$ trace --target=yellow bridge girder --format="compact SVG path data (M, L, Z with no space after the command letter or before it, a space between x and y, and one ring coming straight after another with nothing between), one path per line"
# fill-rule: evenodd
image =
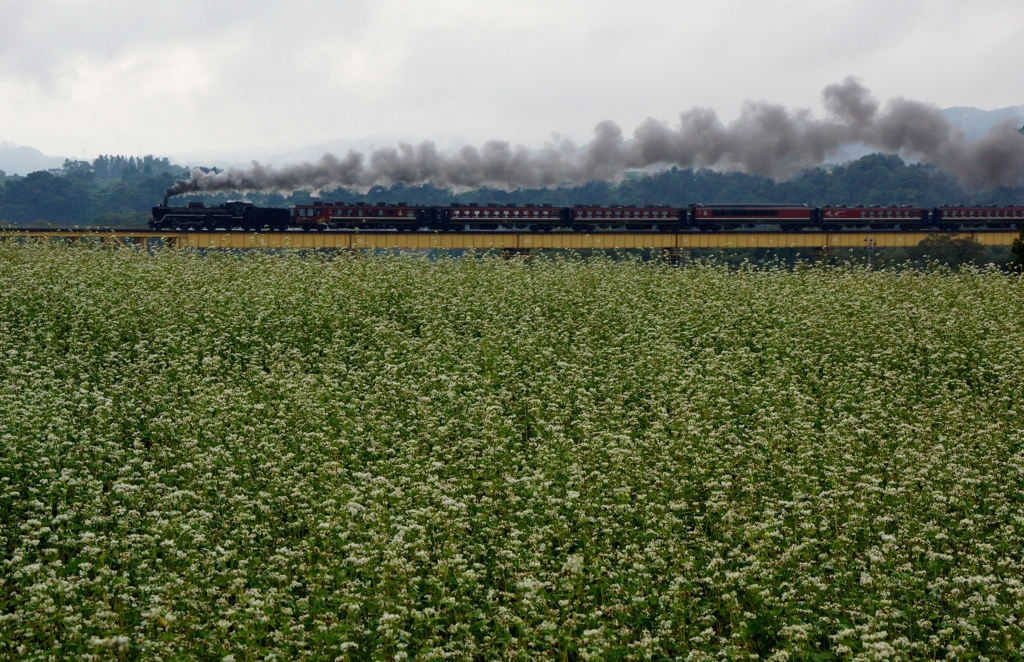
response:
M496 232L456 233L403 232L193 232L96 230L2 230L0 239L17 239L43 242L55 240L94 241L125 246L155 244L173 248L218 249L265 249L422 250L427 249L456 250L460 249L528 251L534 249L662 249L821 248L914 247L927 237L940 234L956 238L968 238L985 246L1009 246L1020 234L1015 231L990 231L939 233L890 231L862 232L792 232L642 233L554 233Z

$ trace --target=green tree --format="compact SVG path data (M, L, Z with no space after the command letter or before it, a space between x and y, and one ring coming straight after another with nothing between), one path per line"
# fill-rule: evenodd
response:
M908 249L908 254L911 259L921 262L933 261L955 267L969 263L982 264L989 255L985 247L968 237L953 238L948 235L930 235L914 247Z
M1010 270L1018 272L1024 272L1024 224L1022 224L1020 234L1013 242L1011 246L1011 251L1015 258L1007 265ZM1021 131L1024 132L1024 127Z
M58 176L46 171L39 171L18 179L10 179L4 182L4 193L0 210L0 219L21 224L44 221L57 225L71 225L86 223L93 215L93 200L91 195L93 184L92 176Z

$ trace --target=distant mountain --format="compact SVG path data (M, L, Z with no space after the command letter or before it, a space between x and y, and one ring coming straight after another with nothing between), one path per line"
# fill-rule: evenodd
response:
M996 125L1007 120L1014 122L1018 128L1024 126L1024 105L994 110L983 110L971 107L956 107L944 109L943 113L950 122L961 127L970 139L980 138Z
M0 147L0 169L8 175L26 175L32 172L62 167L65 157L56 157L44 155L41 151L31 147L23 146L10 146L6 144Z

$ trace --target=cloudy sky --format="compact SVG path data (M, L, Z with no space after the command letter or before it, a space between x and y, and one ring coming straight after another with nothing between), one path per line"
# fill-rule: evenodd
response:
M377 139L438 140L441 145L500 138L530 146L541 145L555 134L585 143L599 120L612 119L630 131L647 117L671 121L682 111L697 106L714 108L725 121L736 116L745 99L762 99L821 112L821 89L854 74L880 98L903 96L948 107L963 105L992 109L1024 103L1024 73L1018 53L1024 34L1022 0L361 0L163 0L0 0L0 140L37 147L47 153L90 158L98 153L204 154L264 158L269 154L336 140Z

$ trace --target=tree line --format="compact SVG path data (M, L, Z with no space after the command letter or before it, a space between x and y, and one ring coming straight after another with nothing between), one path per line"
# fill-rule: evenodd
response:
M486 188L456 193L428 185L376 187L365 194L340 188L318 194L298 192L288 196L260 193L176 197L176 205L199 200L211 205L242 198L262 206L285 206L318 200L352 202L357 201L405 202L409 204L446 204L451 202L548 203L563 207L578 203L625 204L663 203L682 206L694 202L765 202L803 202L818 206L830 204L901 204L927 206L962 203L1024 204L1024 188L966 191L952 176L928 165L906 163L899 156L872 154L846 164L812 168L789 180L778 182L768 178L736 172L675 168L653 173L631 173L620 183L592 182L579 186L544 189L505 191ZM188 169L171 163L167 158L106 155L89 162L67 160L61 169L8 177L0 174L0 222L12 227L38 224L143 227L153 207L161 202L164 189L188 174Z

